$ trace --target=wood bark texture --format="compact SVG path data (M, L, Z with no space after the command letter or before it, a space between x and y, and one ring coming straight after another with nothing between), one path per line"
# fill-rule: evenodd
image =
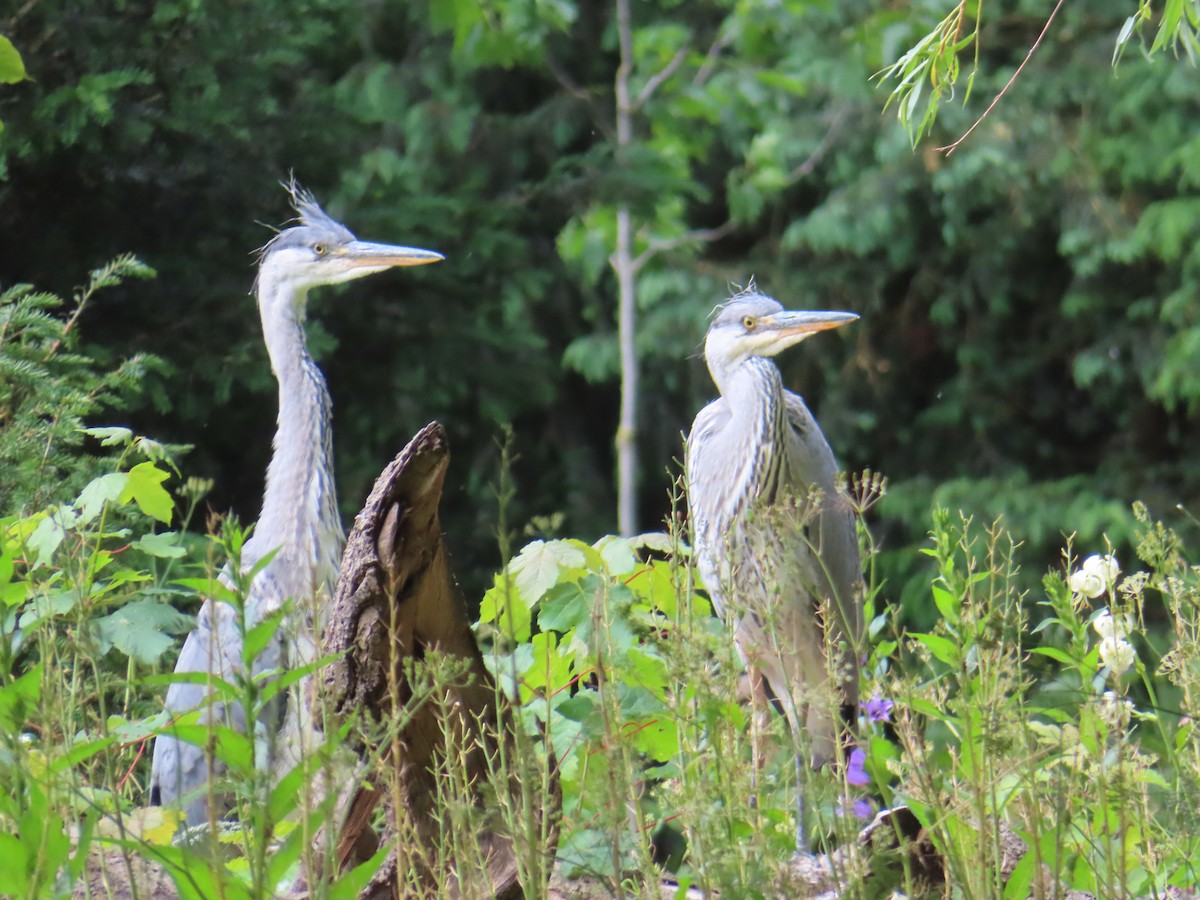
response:
M360 897L375 898L408 896L426 890L430 896L458 896L458 865L442 844L436 773L449 747L471 781L479 821L496 822L483 814L484 793L489 783L488 759L511 751L513 722L508 705L497 692L474 638L467 609L450 573L437 510L449 461L446 433L439 423L432 423L420 431L380 475L349 537L324 642L324 653L342 655L324 670L321 701L337 717L360 715L367 725L359 733L371 733L370 723L401 723L395 735L381 748L362 740L357 748L362 760L379 760L366 784L352 788L339 807L346 810L338 840L339 864L352 867L377 844L369 830L378 804L386 806L392 852ZM498 825L476 833L488 883L496 897L521 896L513 842ZM560 796L555 789L540 812L556 821ZM547 867L553 862L556 831L549 829L550 844L540 849ZM519 797L520 785L515 778L501 788ZM425 676L437 671L438 682L431 687ZM472 872L472 882L478 884L480 872ZM412 838L419 846L404 846Z

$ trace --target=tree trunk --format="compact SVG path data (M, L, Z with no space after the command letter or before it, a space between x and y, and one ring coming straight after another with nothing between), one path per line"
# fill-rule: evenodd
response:
M388 807L390 854L360 898L421 895L456 898L460 893L459 872L497 897L521 896L520 863L535 859L548 868L554 857L560 796L551 764L549 795L538 798L535 846L518 849L513 839L530 843L526 833L508 834L502 817L483 809L486 791L506 792L515 809L523 809L518 754L513 752L516 728L507 699L498 693L476 644L465 605L450 574L437 509L449 460L445 431L435 422L420 431L379 477L348 539L323 651L341 655L323 671L323 697L335 719L356 715L367 720L359 735L394 734L382 747L361 736L358 748L368 778L344 791L338 845L339 866L349 869L380 843L369 830L376 805ZM456 860L453 840L446 846L447 820L458 814L470 829L472 859ZM463 788L453 813L440 806L448 782ZM502 756L508 764L501 772L493 764Z
M621 375L620 421L615 440L618 476L618 530L622 536L637 534L638 430L638 362L636 350L636 275L633 248L633 232L629 207L622 203L618 208L616 247L611 261L618 279L618 323ZM632 120L634 112L629 85L633 63L631 14L629 0L616 0L616 16L620 47L620 63L616 76L616 156L618 165L623 164L633 140Z

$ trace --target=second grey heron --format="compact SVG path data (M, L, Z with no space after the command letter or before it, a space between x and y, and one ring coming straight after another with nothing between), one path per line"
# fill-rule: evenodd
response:
M719 308L707 332L704 357L721 396L697 414L687 441L686 480L697 567L718 612L734 619L735 637L745 661L761 672L817 767L833 759L848 722L852 722L857 707L862 616L861 562L852 507L835 485L838 469L833 453L801 396L786 390L772 357L819 331L839 327L859 318L851 313L789 311L751 287ZM802 791L798 832L805 829Z
M254 576L245 599L245 629L287 607L278 636L253 662L251 676L271 669L300 666L312 660L320 634L324 604L332 597L345 539L336 497L331 442L332 403L322 373L307 350L304 326L307 293L315 287L340 283L396 267L428 264L444 258L433 251L360 241L347 228L327 215L309 193L293 184L289 187L299 221L275 236L261 251L255 289L265 343L278 387L278 418L259 521L242 549L241 566L246 572L274 551L274 555ZM182 807L189 827L223 815L227 799L210 811L210 795L220 796L208 785L224 768L203 747L180 740L168 732L156 738L151 769L151 804ZM243 633L232 605L207 598L177 660L176 673L206 673L231 682L244 674ZM200 721L247 731L246 712L240 705L215 698L208 684L175 682L167 689L166 708L175 715L204 706ZM273 732L282 724L266 711L255 725ZM300 728L293 720L306 713L292 705L287 714L292 732ZM221 575L227 585L232 581L228 570Z

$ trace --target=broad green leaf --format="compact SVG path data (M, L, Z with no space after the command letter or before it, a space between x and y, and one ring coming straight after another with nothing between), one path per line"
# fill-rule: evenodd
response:
M480 616L480 623L493 623L497 631L511 640L518 642L527 641L531 633L532 613L530 604L520 597L516 579L509 573L499 573L495 578L494 586L486 592L481 603Z
M557 712L568 719L579 722L583 722L596 710L597 696L593 690L581 690L569 699L558 705Z
M665 699L666 687L669 679L667 666L664 660L644 646L635 646L629 648L625 653L619 675L624 684L643 688L651 692L660 700Z
M530 605L536 604L557 581L562 568L578 568L585 564L586 558L583 552L566 541L547 541L537 540L526 546L510 564L509 568L516 581L520 597Z
M18 837L10 834L0 833L0 859L4 860L4 865L0 866L0 896L15 897L27 896L28 886L29 852Z
M106 639L125 654L140 662L151 664L159 661L163 653L175 643L172 636L188 631L194 623L193 618L177 611L169 605L150 599L145 599L129 603L108 616L96 620L95 624Z
M635 748L655 760L665 762L677 757L680 751L680 743L678 723L664 714L640 725L633 730L633 741Z
M44 517L29 537L27 542L30 549L35 551L36 556L35 566L49 566L55 553L65 537L65 530L57 514L53 513Z
M127 473L128 481L118 500L123 503L133 500L144 513L167 525L171 520L174 504L170 494L162 487L162 483L170 477L170 473L161 470L152 462L144 462L135 466Z
M147 534L132 543L133 547L151 556L162 558L183 558L186 554L186 549L179 544L180 536L177 532L164 532L153 534Z
M116 502L121 495L128 482L128 476L124 473L109 473L93 480L86 486L75 501L75 505L79 511L79 521L85 524L89 523L99 515L106 504Z
M135 720L127 720L120 716L115 715L107 717L106 728L123 743L132 743L140 741L152 736L165 726L171 719L170 712L164 709L152 716L145 719Z
M98 439L103 447L109 447L128 444L133 439L133 433L131 429L119 426L110 426L106 427L93 427L84 429L85 434Z
M570 680L570 661L558 653L558 636L552 631L543 631L533 637L530 643L532 659L529 666L523 672L523 684L533 690L544 687L550 695L563 688Z
M11 84L26 80L28 76L21 56L12 43L8 38L0 36L0 82Z
M625 684L618 684L617 691L621 712L623 717L628 720L664 714L665 708L662 702L649 690L642 687Z
M637 597L673 621L678 614L679 593L684 589L682 584L676 584L676 576L670 564L660 560L656 560L641 566L626 580L626 584ZM685 573L680 572L680 578L685 577Z
M565 632L578 627L587 621L591 614L591 605L595 595L584 591L580 584L570 582L554 586L545 596L538 613L538 629L552 629L559 632Z
M42 622L65 614L73 610L79 602L79 597L72 591L54 591L33 597L18 619L18 624L21 629L27 630Z
M600 553L609 574L615 576L621 576L632 572L637 564L637 558L634 552L632 540L612 535L608 535L603 537L593 545Z

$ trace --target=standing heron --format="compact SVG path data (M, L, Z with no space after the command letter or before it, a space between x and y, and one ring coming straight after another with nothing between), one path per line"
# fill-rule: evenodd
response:
M261 251L255 289L266 347L279 390L278 418L259 521L241 551L242 571L249 571L271 552L275 553L252 579L245 600L245 630L249 630L269 615L285 610L276 638L255 658L250 676L269 670L301 666L313 660L326 604L333 594L345 538L336 499L331 440L331 399L322 373L307 350L304 326L307 293L315 287L341 283L395 267L427 264L442 260L441 254L425 250L360 241L344 226L327 215L310 194L293 183L289 188L298 223L280 232ZM189 828L224 814L227 799L219 798L219 808L209 810L210 781L225 768L199 746L178 739L167 732L156 738L151 771L151 803L183 808ZM206 599L177 659L176 673L207 673L231 683L244 673L242 631L232 604ZM203 706L200 722L227 725L246 733L246 711L240 703L217 700L205 683L172 683L167 691L166 708L175 716ZM256 740L265 730L271 746L281 725L287 742L299 740L306 704L291 703L283 724L275 709L264 710L255 726ZM280 747L277 752L295 757L296 748ZM227 569L220 578L228 588L233 581Z
M859 318L852 313L787 311L777 302L750 287L719 308L704 341L706 363L721 395L697 414L687 441L687 490L697 566L718 612L735 619L735 639L746 662L761 673L817 768L833 759L857 708L862 610L861 563L852 508L836 486L838 468L829 445L801 397L785 389L774 356L819 331L839 327ZM802 771L798 829L801 846L806 844Z

